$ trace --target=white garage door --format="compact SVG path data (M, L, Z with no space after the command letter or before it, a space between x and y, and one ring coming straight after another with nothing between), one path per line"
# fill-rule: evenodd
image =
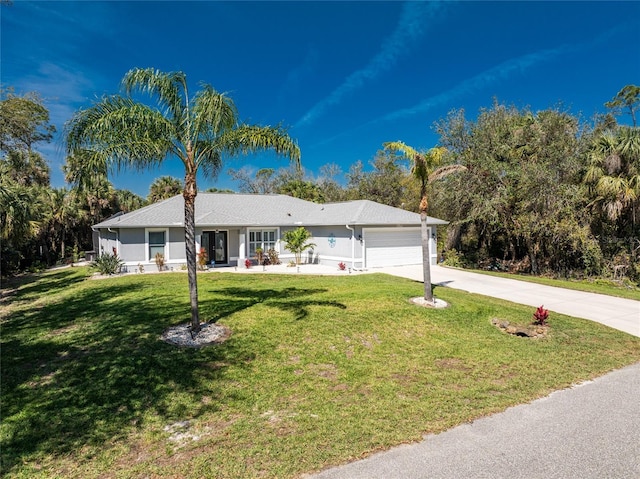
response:
M366 267L369 268L418 264L422 264L422 258L421 235L420 228L391 228L369 229L364 229Z

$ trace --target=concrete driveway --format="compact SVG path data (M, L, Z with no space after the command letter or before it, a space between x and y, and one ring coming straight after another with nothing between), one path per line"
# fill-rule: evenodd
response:
M506 300L534 307L543 305L546 309L563 314L595 321L636 336L640 337L640 301L618 298L599 294L576 291L486 275L440 266L431 266L432 283L439 285ZM371 270L407 278L423 282L422 265L382 268L375 270Z
M309 479L559 479L571 478L592 479L623 479L640 478L640 411L637 406L640 395L640 362L596 379L555 393L531 403L517 406L498 414L456 427L440 434L426 436L422 442L398 447L374 455L366 459L326 470L317 474L303 476ZM434 266L432 272L432 283L537 307L542 304L552 311L592 320L640 337L640 302L568 290ZM423 282L422 267L383 268L379 271Z

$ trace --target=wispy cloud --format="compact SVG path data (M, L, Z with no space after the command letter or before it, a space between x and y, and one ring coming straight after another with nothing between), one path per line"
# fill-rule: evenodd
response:
M298 94L305 79L312 74L318 62L318 51L314 48L308 49L302 62L289 71L282 86L279 91L277 99L279 106L285 103L287 98L289 98Z
M365 67L352 73L344 80L342 84L314 106L297 122L296 126L309 124L324 113L328 108L341 102L346 95L362 87L366 82L374 79L394 66L400 56L404 54L418 38L422 36L428 25L427 21L435 16L444 7L444 2L408 2L403 5L401 16L394 31L383 43L380 50L369 62Z
M448 103L455 99L478 91L488 86L507 79L514 74L523 72L540 63L551 60L576 50L576 46L566 46L536 52L506 61L475 76L461 82L451 89L426 99L411 107L395 111L371 122L390 121L415 115L429 110L434 107Z
M402 119L423 113L435 107L448 104L457 98L463 97L483 89L493 84L506 80L516 73L522 73L536 65L546 61L550 61L554 59L581 49L581 45L564 45L551 49L543 50L508 60L481 73L459 83L452 88L437 95L430 97L411 107L400 109L356 127L348 132L344 132L322 141L318 145L329 143L338 138L374 124Z
M630 24L624 24L608 30L595 37L591 42L569 45L563 45L550 49L542 50L508 60L475 76L461 82L453 88L422 101L414 106L392 112L367 124L396 120L425 112L434 107L449 103L453 100L476 92L491 85L508 79L517 73L521 74L539 64L578 52L586 50L598 44L602 44L614 37L617 33L630 28Z

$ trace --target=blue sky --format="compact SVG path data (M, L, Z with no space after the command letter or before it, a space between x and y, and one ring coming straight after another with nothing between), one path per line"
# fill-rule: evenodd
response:
M454 109L462 109L473 120L481 107L490 108L495 97L500 102L537 110L560 107L587 120L605 111L604 105L626 84L640 84L640 2L301 2L171 2L137 1L87 2L15 1L9 6L1 5L1 83L21 93L37 91L43 98L59 131L77 108L86 107L102 95L117 93L122 76L133 67L152 67L165 71L181 70L187 74L192 93L202 81L232 96L244 121L266 125L285 124L302 149L302 164L309 175L318 175L320 166L334 162L345 171L358 160L368 165L384 141L401 140L417 148L430 148L439 141L432 125ZM182 163L169 159L163 167L146 173L122 171L111 176L114 186L146 196L152 179L165 174L183 178ZM40 150L52 166L52 186L65 186L61 168L65 158L62 134ZM224 169L288 167L287 161L267 153L227 161ZM217 180L199 178L199 188L237 188L224 172Z

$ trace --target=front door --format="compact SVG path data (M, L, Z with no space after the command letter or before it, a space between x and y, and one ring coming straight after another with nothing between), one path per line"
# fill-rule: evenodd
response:
M227 231L217 231L215 232L211 231L205 233L208 237L208 255L209 261L214 260L216 264L228 264L227 241Z

